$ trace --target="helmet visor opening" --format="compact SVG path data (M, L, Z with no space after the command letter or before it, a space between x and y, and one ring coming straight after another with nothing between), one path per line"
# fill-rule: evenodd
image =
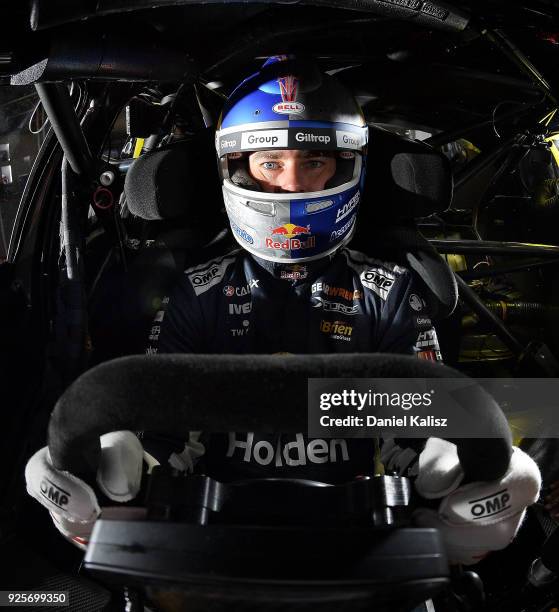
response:
M313 150L279 150L275 149L238 153L231 153L222 157L222 165L225 178L229 178L234 185L253 191L273 193L313 193L339 187L357 178L361 165L361 154L351 151Z

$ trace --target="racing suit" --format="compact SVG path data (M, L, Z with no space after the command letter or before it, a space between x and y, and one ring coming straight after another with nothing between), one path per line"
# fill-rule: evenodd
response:
M429 309L411 272L403 267L368 257L358 252L343 248L332 256L313 262L291 265L265 262L240 249L201 265L187 269L155 318L150 334L147 353L215 353L219 354L336 353L376 352L415 354L422 359L441 360L437 339L429 314ZM370 439L310 439L302 434L274 436L252 432L246 433L231 432L227 434L193 434L183 454L188 469L201 456L196 469L222 481L251 477L284 477L305 478L335 483L374 473L374 441ZM228 401L224 396L224 411Z

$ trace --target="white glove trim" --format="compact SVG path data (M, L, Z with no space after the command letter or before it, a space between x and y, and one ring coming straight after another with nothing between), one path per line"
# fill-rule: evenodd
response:
M418 461L418 476L414 483L416 491L425 499L436 499L448 495L458 487L464 478L464 473L460 465L456 445L440 438L428 438L424 450L420 453Z
M82 480L69 472L55 469L52 465L50 456L46 446L35 453L28 462L25 469L25 475L28 493L53 513L61 515L68 521L76 523L88 523L95 520L99 515L101 511L94 492L92 488Z
M101 451L100 465L97 474L97 483L101 491L112 500L119 502L126 502L131 500L139 493L141 482L144 451L140 441L132 431L117 431L105 434L100 437Z

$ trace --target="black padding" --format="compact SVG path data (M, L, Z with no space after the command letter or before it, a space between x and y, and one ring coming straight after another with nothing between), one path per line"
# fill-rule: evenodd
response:
M56 404L49 426L49 449L54 466L78 475L96 474L100 454L99 435L116 430L145 430L158 434L186 435L191 429L213 432L246 431L295 433L307 431L307 378L468 378L453 369L407 356L387 354L349 354L345 355L303 355L281 356L259 355L171 355L126 357L102 364L84 374L70 386ZM489 480L500 477L507 469L511 452L511 436L507 421L496 402L481 388L469 384L467 389L475 389L475 402L465 397L462 406L472 418L484 423L488 439L457 440L459 456L466 475Z
M380 223L371 222L369 226L364 219L365 212L361 207L358 217L356 233L351 243L351 247L368 255L396 263L411 269L415 274L418 281L423 287L424 296L429 302L432 318L441 319L448 317L455 310L458 300L458 289L454 274L446 262L424 236L420 234L414 222L402 223L386 226Z
M138 251L125 272L120 266L113 266L105 272L103 281L90 299L89 331L92 339L93 347L90 366L119 356L144 353L149 334L156 312L162 308L162 299L169 294L185 268L204 263L214 257L227 253L236 245L228 232L224 230L211 241L203 231L194 232L188 229L177 228L160 234L152 247L146 247Z
M360 217L372 218L373 213L377 222L382 218L392 221L423 217L446 210L451 205L453 189L453 179L450 162L442 153L421 142L407 139L382 129L370 127L365 192L360 212Z
M223 205L221 182L218 171L214 143L214 130L208 129L193 137L144 154L133 162L128 171L125 181L125 191L127 204L131 213L145 220L177 219L181 218L187 220L190 227L202 226L211 218L217 217Z

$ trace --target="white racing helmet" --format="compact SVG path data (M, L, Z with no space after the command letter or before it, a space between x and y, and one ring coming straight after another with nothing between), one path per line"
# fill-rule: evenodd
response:
M222 113L216 134L216 145L223 181L224 201L234 237L242 247L258 257L271 262L289 263L315 260L329 255L349 241L355 229L356 215L363 191L368 131L361 109L351 94L331 76L322 74L314 64L278 56L268 60L259 72L242 82L230 96ZM310 150L336 159L335 172L320 191L276 193L264 192L249 170L249 157L254 151Z

